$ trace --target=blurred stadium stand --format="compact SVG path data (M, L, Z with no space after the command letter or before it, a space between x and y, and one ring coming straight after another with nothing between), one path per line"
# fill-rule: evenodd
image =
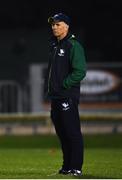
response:
M39 1L15 0L5 0L0 2L0 18L1 22L0 27L0 134L27 134L50 133L54 132L49 116L50 107L49 102L44 99L43 92L43 79L44 71L48 58L48 40L50 32L47 23L47 18L51 15L56 13L62 11L69 15L72 21L71 26L72 31L82 43L85 49L89 73L89 77L100 76L99 80L94 78L92 79L88 78L82 83L81 92L82 90L79 108L83 131L87 133L101 133L122 132L122 83L121 62L122 56L121 52L122 42L122 30L121 9L122 1L90 0L74 3L74 1L66 1L62 0L60 6L58 1L45 0L43 3ZM101 87L106 91L102 93L97 93L101 91ZM92 89L92 94L88 93L90 88ZM97 92L93 92L97 86ZM75 10L71 10L73 6Z

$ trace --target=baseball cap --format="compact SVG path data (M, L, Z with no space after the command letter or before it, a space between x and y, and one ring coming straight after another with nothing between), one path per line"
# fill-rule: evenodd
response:
M70 20L68 16L62 13L57 13L59 14L55 14L54 16L48 18L48 23L51 24L55 22L59 22L63 21L64 22L68 25L70 25Z

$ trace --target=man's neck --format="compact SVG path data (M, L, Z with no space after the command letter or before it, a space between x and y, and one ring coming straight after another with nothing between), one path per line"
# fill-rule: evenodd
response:
M59 41L63 39L67 36L68 32L65 33L57 37L58 42Z

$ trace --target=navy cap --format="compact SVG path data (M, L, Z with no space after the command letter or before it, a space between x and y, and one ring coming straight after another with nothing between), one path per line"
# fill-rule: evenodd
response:
M48 23L51 24L55 22L59 22L63 21L64 22L68 25L70 25L70 20L68 16L62 13L57 13L59 14L55 14L54 16L48 18Z

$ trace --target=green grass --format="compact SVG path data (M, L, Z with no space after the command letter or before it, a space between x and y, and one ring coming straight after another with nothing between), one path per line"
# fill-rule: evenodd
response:
M62 175L57 174L58 169L59 169L62 162L62 154L60 148L59 142L56 136L51 136L27 136L23 137L17 136L1 136L0 139L0 178L3 179L61 179L70 179L75 178L70 176ZM85 151L84 157L83 174L83 178L90 179L97 179L101 178L104 179L111 178L109 179L116 178L122 178L122 147L121 134L110 135L109 133L105 135L84 135Z

